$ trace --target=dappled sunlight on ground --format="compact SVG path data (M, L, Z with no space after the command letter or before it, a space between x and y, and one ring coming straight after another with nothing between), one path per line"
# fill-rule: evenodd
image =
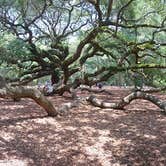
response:
M8 166L59 166L110 166L131 166L135 165L156 166L162 166L166 165L166 116L160 113L158 108L149 102L142 100L138 100L134 101L124 110L102 109L86 105L82 105L78 108L73 108L67 116L47 117L45 112L36 104L32 100L24 99L19 102L13 102L10 100L6 100L0 99L1 106L0 107L0 166L4 166L6 164ZM130 92L125 89L121 89L115 88L111 89L112 95L109 96L105 94L96 94L100 98L109 101L116 101ZM71 101L70 97L63 98L58 96L49 97L49 99L53 101L56 107L65 102ZM159 95L159 97L165 100L166 96L164 95ZM87 96L88 92L84 92L83 96Z
M28 165L28 161L21 160L15 159L10 159L6 160L0 160L0 166L27 166Z

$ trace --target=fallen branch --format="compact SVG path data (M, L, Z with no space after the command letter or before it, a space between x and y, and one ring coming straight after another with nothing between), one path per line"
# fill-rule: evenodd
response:
M105 108L120 109L124 109L125 106L129 104L130 104L130 102L136 99L142 99L150 101L154 104L156 105L165 112L166 110L166 102L162 101L154 96L152 96L152 95L141 92L134 92L125 97L117 103L110 103L102 101L98 99L94 96L90 96L87 100L88 101L93 105L101 108Z
M51 102L38 90L33 88L29 88L21 86L14 87L6 86L6 88L1 89L0 92L0 97L3 98L10 98L8 97L15 98L30 98L32 99L43 108L44 108L44 109L48 114L48 116L56 116L58 113Z

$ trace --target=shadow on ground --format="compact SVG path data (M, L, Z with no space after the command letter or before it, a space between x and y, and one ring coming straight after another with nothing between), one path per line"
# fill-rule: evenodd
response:
M83 166L116 166L120 165L127 166L139 165L150 166L162 166L166 165L166 116L160 113L158 108L151 103L141 100L137 100L131 103L131 105L127 107L125 111L108 109L101 109L86 105L81 106L70 111L69 115L63 116L59 116L54 118L46 116L45 112L30 100L22 100L21 102L15 103L9 100L0 99L1 106L0 113L0 166L8 165L15 166L21 165L30 166ZM120 97L127 95L128 91L123 89L118 90L111 89L113 94L110 97L102 94L97 96L106 100L118 101ZM57 107L59 104L70 100L56 96L50 98L54 103ZM164 95L160 95L161 98L166 99ZM85 92L81 95L87 95Z

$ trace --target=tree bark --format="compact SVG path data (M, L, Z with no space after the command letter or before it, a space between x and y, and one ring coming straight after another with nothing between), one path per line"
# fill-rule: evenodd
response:
M29 88L21 86L17 87L11 87L7 86L6 88L0 90L0 97L3 98L9 98L7 97L16 98L30 98L32 99L39 105L47 112L48 116L57 116L58 113L51 102L44 96L43 95L39 90L33 88Z
M165 112L166 112L166 102L164 101L162 101L154 96L152 96L152 95L141 92L134 92L125 97L117 103L110 103L102 101L98 99L94 96L90 96L87 100L88 101L93 105L101 108L105 108L120 109L124 109L125 106L129 104L130 104L130 102L136 99L142 99L147 100L151 102L156 105Z
M149 93L154 93L159 92L166 91L166 85L165 87L153 88L145 89L141 89L142 92Z

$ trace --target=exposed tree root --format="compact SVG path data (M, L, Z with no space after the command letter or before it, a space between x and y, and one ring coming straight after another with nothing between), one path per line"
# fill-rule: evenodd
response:
M58 107L57 111L60 116L68 115L68 114L70 110L71 109L75 107L78 107L80 103L80 101L78 100L74 100L73 102L69 102L61 105Z
M166 112L166 102L164 101L162 101L154 96L152 96L152 95L141 92L137 91L139 92L134 92L123 98L120 102L116 103L110 103L102 101L98 99L94 96L93 95L88 98L87 101L89 101L92 105L102 108L107 108L120 109L124 109L125 106L129 104L130 104L131 101L137 99L142 99L150 101L154 104L156 105L165 112Z
M0 90L0 97L3 98L10 98L8 97L15 98L30 98L32 99L43 108L47 112L49 116L56 116L58 113L56 109L55 109L53 105L39 90L32 88L25 87L21 86L17 87L11 87L7 86L7 87Z
M65 115L67 115L69 113L70 109L74 108L75 107L79 107L81 103L82 104L86 104L85 103L87 104L86 98L82 98L78 96L77 95L77 89L71 89L71 92L70 92L72 96L71 95L72 99L72 102L65 103L59 106L57 110L58 114L62 116Z

